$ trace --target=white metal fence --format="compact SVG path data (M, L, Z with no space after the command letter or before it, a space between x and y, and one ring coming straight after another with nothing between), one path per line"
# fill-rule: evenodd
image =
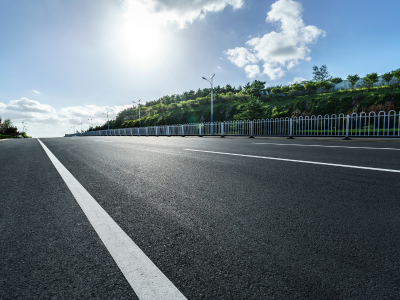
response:
M77 136L207 136L211 135L222 136L286 136L290 137L299 136L373 136L400 137L400 114L393 110L388 112L382 111L376 114L375 112L347 115L342 114L310 116L303 117L254 120L246 120L209 123L202 123L186 124L129 128L92 131L82 133L70 134L65 135L66 137Z

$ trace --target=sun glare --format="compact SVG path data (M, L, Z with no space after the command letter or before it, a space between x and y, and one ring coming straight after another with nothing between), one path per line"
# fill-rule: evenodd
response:
M162 26L157 18L155 14L151 14L146 6L139 2L132 1L125 14L124 15L125 22L124 35L124 42L126 43L127 49L126 49L135 61L147 61L153 59L161 50L164 40L162 32L163 30Z

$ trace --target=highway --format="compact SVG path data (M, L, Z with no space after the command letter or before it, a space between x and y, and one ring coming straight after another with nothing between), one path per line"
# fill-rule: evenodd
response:
M0 278L0 299L346 299L400 299L400 139L355 139L348 141L330 138L298 138L291 140L282 138L150 137L80 137L9 140L0 141Z

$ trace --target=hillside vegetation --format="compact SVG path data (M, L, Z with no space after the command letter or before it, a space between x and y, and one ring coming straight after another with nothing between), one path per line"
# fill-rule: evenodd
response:
M313 80L285 86L264 87L266 82L256 80L252 83L248 83L243 87L236 88L228 85L224 87L216 86L214 90L214 122L244 119L259 119L332 114L388 111L393 110L400 111L400 69L386 73L380 76L376 73L369 74L362 78L357 75L349 75L347 79L351 88L339 90L333 90L334 86L340 83L343 79L330 77L325 64L320 68L314 66L313 71ZM165 96L157 100L150 101L140 107L141 111L141 126L153 126L205 122L210 122L211 108L211 101L210 88L201 90L185 92L180 95ZM139 127L138 108L132 108L121 111L114 120L110 120L110 129ZM92 130L107 129L107 122L103 125L90 129Z

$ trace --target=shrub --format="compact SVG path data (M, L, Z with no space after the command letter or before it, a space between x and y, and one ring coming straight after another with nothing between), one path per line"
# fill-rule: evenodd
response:
M307 92L310 93L314 93L317 89L318 88L316 84L314 82L310 81L306 83L305 83L304 87Z

